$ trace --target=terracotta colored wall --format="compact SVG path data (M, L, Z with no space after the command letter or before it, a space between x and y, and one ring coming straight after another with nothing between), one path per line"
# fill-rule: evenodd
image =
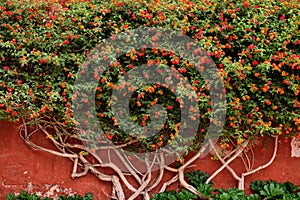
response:
M66 158L59 157L42 152L33 150L26 145L21 139L18 134L18 124L0 121L0 199L4 199L5 195L10 192L19 192L23 189L33 192L39 192L49 194L71 194L76 193L82 195L92 191L95 200L101 199L102 200L109 199L111 188L110 183L102 182L90 174L84 177L73 180L70 176L72 169L72 162ZM290 144L279 139L279 148L278 154L273 164L267 168L246 178L246 190L248 191L250 181L260 179L266 180L271 179L278 181L290 181L296 184L300 185L300 175L299 170L300 162L300 158L290 158ZM272 156L273 141L271 138L270 141L264 139L264 143L258 144L254 149L255 157L254 161L256 167L267 162ZM237 186L237 182L225 168L213 181L217 188L223 187L224 188ZM212 161L208 155L207 158L196 160L194 170L200 169L211 174L222 165L217 161ZM238 174L242 172L244 168L240 158L231 163L232 168L236 169ZM43 146L52 148L51 144L43 138L36 138ZM165 179L172 177L172 174L166 174ZM265 148L266 150L263 154L260 148ZM172 188L176 188L178 184L174 184Z

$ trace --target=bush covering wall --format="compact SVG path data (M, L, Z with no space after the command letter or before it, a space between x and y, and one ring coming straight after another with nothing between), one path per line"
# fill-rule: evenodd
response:
M75 127L71 106L72 99L77 98L72 89L79 67L93 48L103 40L123 31L146 26L151 27L161 27L182 32L196 41L207 51L216 64L226 88L227 110L223 142L226 143L233 136L238 144L251 135L282 135L300 134L300 104L299 96L300 86L300 4L299 0L281 1L261 1L257 0L245 1L222 1L156 0L146 1L142 0L80 1L63 2L44 0L5 0L0 3L0 120L19 120L23 117L27 120L40 120L49 115L66 126ZM107 131L113 130L114 120L108 105L110 100L106 94L110 94L117 77L141 63L160 62L176 68L181 74L190 78L194 90L201 98L201 113L206 119L210 114L210 101L209 90L202 80L197 81L196 70L178 55L174 55L153 49L140 50L136 49L110 65L112 70L99 77L99 86L96 91L105 95L97 95L99 121L107 127ZM142 126L151 122L144 112L139 112L139 108L145 108L154 100L145 98L141 101L137 96L146 93L153 93L158 97L167 94L170 99L174 99L169 91L152 85L146 90L139 90L131 102L134 109L132 119ZM165 104L170 112L176 113L176 100ZM107 136L112 139L119 133L111 131ZM176 132L176 124L172 124L171 131ZM199 128L200 135L205 130ZM82 98L82 103L87 103Z

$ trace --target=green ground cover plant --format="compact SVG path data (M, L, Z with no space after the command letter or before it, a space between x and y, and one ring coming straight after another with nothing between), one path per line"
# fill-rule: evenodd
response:
M7 194L6 196L6 200L53 200L52 198L42 197L41 198L34 194L30 194L26 191L22 191L22 193L18 195L12 194ZM83 197L78 195L66 196L60 196L59 195L58 200L92 200L93 198L92 194L87 194Z
M208 179L208 174L200 170L196 171L192 171L185 173L185 175L189 182L195 186L201 193L205 195L204 199L219 200L267 200L271 199L275 200L300 199L300 192L299 187L289 182L281 183L274 181L262 181L258 180L251 183L251 187L252 195L246 195L243 191L236 188L230 188L226 189L226 190L222 188L218 190L212 186L212 182L206 183L207 177ZM176 192L172 190L162 193L154 194L152 200L192 199L199 199L199 197L190 192L185 189L180 190L182 191Z

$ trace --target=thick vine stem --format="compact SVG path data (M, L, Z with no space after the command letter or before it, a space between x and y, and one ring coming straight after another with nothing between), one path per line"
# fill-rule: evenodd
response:
M124 154L121 154L120 151L116 150L115 153L116 153L118 157L125 166L128 171L129 169L130 174L136 179L136 182L137 180L140 185L141 183L141 179L138 175L137 172L141 174L131 163Z
M114 187L113 191L115 191L116 195L118 200L125 200L125 195L121 184L118 177L116 176L112 176L113 189Z
M142 195L145 200L150 199L149 192L157 188L163 193L173 182L179 181L182 187L197 195L201 199L208 199L184 179L184 172L198 159L202 157L204 151L213 149L223 165L209 177L206 182L208 183L226 167L239 182L239 188L244 190L244 177L253 173L270 165L275 158L277 150L277 145L278 137L276 137L273 157L267 164L259 167L254 170L250 171L250 159L246 157L249 168L247 168L248 172L244 173L239 177L233 169L228 165L243 152L249 141L245 141L242 145L232 151L227 161L220 155L213 145L214 141L210 141L203 148L188 160L180 168L174 168L166 165L163 151L157 151L152 158L146 156L144 159L137 157L138 161L143 161L147 171L143 172L135 167L134 159L129 159L122 148L131 143L118 146L111 146L104 142L100 150L102 154L107 154L108 161L103 159L94 151L81 144L75 143L68 143L68 138L73 138L79 141L84 142L75 134L68 133L66 128L55 120L50 117L45 120L40 120L40 124L36 125L34 130L28 131L28 123L24 119L19 131L20 136L31 148L53 154L57 156L69 158L73 163L73 168L71 177L74 178L85 176L89 172L95 175L101 181L111 182L112 186L112 190L111 199L125 200L126 199L133 200ZM33 142L31 139L34 134L38 134L39 132L45 135L53 144L57 150L48 149ZM169 180L161 185L166 170L175 175ZM117 163L122 163L126 170L125 173L119 166L114 163L114 159L118 159ZM133 193L127 198L124 192L124 186ZM106 168L113 170L113 174L109 175L102 172ZM158 165L157 175L153 177L153 169ZM54 134L49 133L48 129L54 130ZM89 160L92 159L93 163Z
M147 178L140 186L135 192L132 196L130 196L128 200L133 200L140 194L141 194L150 182L151 180L151 176L152 172L151 171L151 167L149 163L148 159L146 159L147 173L146 171L145 177L147 177Z
M89 172L93 173L97 178L103 181L107 181L112 183L112 193L111 198L116 199L125 199L123 187L120 181L122 181L127 188L134 193L128 198L131 200L136 199L139 195L143 195L145 199L150 199L149 192L159 186L166 170L172 171L177 174L173 178L162 185L159 191L164 191L171 184L178 180L179 180L183 187L196 194L203 199L206 199L192 186L187 183L184 179L184 170L190 166L201 154L203 152L198 152L194 157L178 169L166 166L163 153L156 153L151 165L146 157L146 167L147 171L143 173L136 169L131 161L124 154L122 150L123 145L119 146L101 146L101 150L107 150L109 161L105 162L95 153L83 145L79 144L71 144L67 142L67 138L71 135L64 129L62 124L58 123L55 119L53 121L49 116L49 119L43 121L45 122L37 125L35 130L28 134L27 124L23 118L23 124L20 128L20 136L29 146L36 150L40 150L46 152L62 157L67 157L73 161L73 168L71 177L74 178L85 176ZM51 150L40 146L31 141L31 136L39 132L39 129L54 145L58 151ZM130 173L127 174L121 170L118 166L111 162L110 155L111 149L115 153L117 157L124 165ZM116 174L114 175L107 175L101 172L97 169L98 167L103 168L111 168ZM152 182L152 170L155 164L159 166L159 174ZM81 152L83 151L95 159L98 163L92 164ZM137 190L128 180L126 176L134 177L134 179L139 186ZM49 128L55 131L54 135L59 139L55 139L47 130ZM61 134L57 134L62 132L66 133L64 138ZM77 149L81 151L77 154L73 149ZM81 172L77 172L79 167L81 168ZM75 134L73 138L79 139Z
M203 195L195 188L191 185L187 183L184 179L184 170L182 169L180 169L178 173L179 181L182 186L186 189L195 194L200 198L204 200L210 199L208 198Z
M128 199L132 200L141 195L147 200L150 199L149 192L159 187L160 190L163 191L176 180L180 180L181 184L186 188L201 197L201 195L194 187L185 182L183 173L186 168L199 157L199 154L195 155L190 162L186 163L179 169L169 167L165 165L165 159L163 153L157 151L151 159L146 157L144 161L145 162L146 172L143 173L136 168L132 160L129 159L123 151L122 146L110 146L105 144L101 146L101 153L107 153L108 161L103 160L92 150L81 144L75 143L68 143L68 138L72 138L84 142L74 134L68 133L61 123L58 122L50 117L45 120L40 120L38 124L34 127L36 129L28 131L28 124L23 118L23 123L20 127L19 133L21 137L31 148L53 154L62 157L68 157L73 163L73 167L71 177L74 178L85 176L89 172L95 175L99 180L113 183L112 184L112 190L111 199L127 199L124 192L124 186L133 192ZM31 140L34 134L40 134L40 133L44 134L53 144L57 150L48 149L37 144ZM172 171L176 173L173 178L162 185L160 184L162 181L166 170ZM120 167L112 162L112 152L114 153L114 159L116 159L124 165L127 172L123 172ZM114 174L110 175L103 173L101 169L105 168L109 168L113 170ZM154 177L152 171L156 165L158 168L158 175ZM138 187L136 189L129 180L134 180ZM92 158L93 164L89 161L88 157Z
M225 165L227 166L226 167L228 170L233 176L236 180L240 181L241 180L241 176L240 178L236 173L229 165L229 163L226 165L226 161L221 157L215 147L211 141L210 139L209 141L210 143L212 148L216 154L218 158L224 166Z
M164 157L162 153L160 153L160 155L159 170L160 172L158 177L155 181L147 190L148 191L150 191L157 187L161 181L163 177L164 173L164 169L165 169L164 167L165 161Z
M208 178L206 182L207 183L208 183L218 174L226 167L236 180L238 180L238 189L243 190L244 190L244 181L245 177L269 166L272 164L276 156L278 147L278 136L275 137L274 145L274 149L272 157L269 162L264 165L260 166L253 170L251 170L253 166L253 162L250 166L250 162L249 160L247 161L250 168L246 167L247 172L242 173L241 176L238 176L234 170L228 165L235 159L243 152L249 141L244 142L239 148L232 150L234 151L231 151L236 153L227 161L226 162L224 157L223 159L218 152L212 144L211 140L210 143L212 147L212 148L216 154L222 165L219 169L215 171L215 173ZM248 157L245 159L249 159ZM251 152L252 154L254 153L252 152Z
M116 196L117 199L125 199L125 197L122 186L118 177L114 175L110 176L102 173L93 166L88 160L84 158L84 156L79 153L78 154L74 153L69 153L65 152L65 147L69 146L82 149L87 150L87 149L80 145L74 145L66 144L61 140L59 140L59 142L52 138L50 134L40 125L36 126L39 127L30 133L28 133L27 123L23 123L20 127L19 132L20 137L32 148L35 150L38 150L46 152L62 157L66 157L72 159L74 163L72 175L71 174L72 178L83 176L88 173L89 170L92 173L98 178L103 181L108 181L113 183L113 190L115 194L112 194L112 196ZM31 141L30 140L30 139L33 134L38 132L38 130L40 130L50 139L60 152L48 149L36 144ZM79 166L83 166L84 169L83 172L78 173L76 172L78 167ZM25 122L24 118L22 122ZM81 163L80 165L78 164Z
M241 179L239 182L238 188L242 190L244 190L244 180L245 176L247 176L254 173L271 165L275 159L277 154L278 146L278 136L276 136L274 142L274 147L273 154L271 158L268 163L265 164L260 166L253 170L243 173L242 172Z
M164 190L168 189L166 188L175 182L178 181L179 177L177 173L174 177L173 175L173 178L168 181L164 183L159 192L161 193L166 191Z
M234 160L242 153L242 150L243 152L245 148L248 144L249 142L248 140L246 141L241 145L236 153L230 158L217 170L207 179L206 183L212 182L210 181L217 175L226 167Z

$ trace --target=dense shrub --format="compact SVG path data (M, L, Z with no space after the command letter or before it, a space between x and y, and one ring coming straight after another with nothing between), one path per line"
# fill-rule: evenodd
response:
M280 183L272 180L268 181L257 181L251 182L250 187L251 185L252 194L247 196L243 191L236 188L229 188L226 190L222 188L218 190L216 188L212 187L212 183L206 183L207 177L208 179L208 174L203 172L199 170L200 171L192 171L185 174L188 181L194 186L198 189L198 191L207 197L207 199L218 200L259 200L276 199L280 200L291 199L300 199L300 191L298 187L290 182ZM162 193L154 194L152 200L190 199L199 199L197 196L186 190L182 188L182 191L176 192L172 190Z
M16 195L12 193L6 195L6 200L54 200L51 198L45 197L41 197L41 198L34 194L30 194L26 191L22 191L22 193L18 195ZM65 196L60 196L59 195L58 200L92 200L93 198L92 194L88 193L83 197L79 195Z
M226 143L233 136L238 144L251 135L282 135L299 134L300 104L299 100L300 82L300 36L299 27L300 17L299 0L283 1L261 1L257 0L247 1L191 1L187 0L173 1L114 0L110 1L76 1L61 3L57 1L29 0L6 0L0 2L0 11L1 15L0 26L0 119L11 120L18 120L23 117L37 121L47 115L53 117L64 125L74 127L75 123L70 103L79 94L73 94L73 86L79 67L89 53L95 46L106 38L110 38L120 32L144 26L165 28L180 31L197 41L210 55L218 67L226 88L227 110L223 142ZM134 50L111 65L111 70L99 77L99 83L97 100L100 105L97 109L100 122L104 127L107 137L123 143L129 139L118 140L118 130L114 126L115 122L110 110L108 97L118 77L127 72L134 66L156 61L172 65L183 75L188 77L195 91L202 99L199 103L202 115L206 120L210 115L210 104L209 89L199 77L195 69L179 56L149 49L144 50ZM133 118L142 126L150 123L146 110L154 99L146 98L138 103L138 95L144 94L141 88L132 99ZM169 101L175 99L167 89L161 90L153 84L145 94L153 93L158 97L166 93ZM164 105L169 107L169 112L177 115L178 103L172 101ZM176 133L177 126L175 122L169 125L171 131L169 135ZM167 140L158 136L157 143L153 148L157 148ZM199 129L199 133L204 132L205 126ZM83 98L82 103L88 104ZM86 113L88 119L90 113Z

